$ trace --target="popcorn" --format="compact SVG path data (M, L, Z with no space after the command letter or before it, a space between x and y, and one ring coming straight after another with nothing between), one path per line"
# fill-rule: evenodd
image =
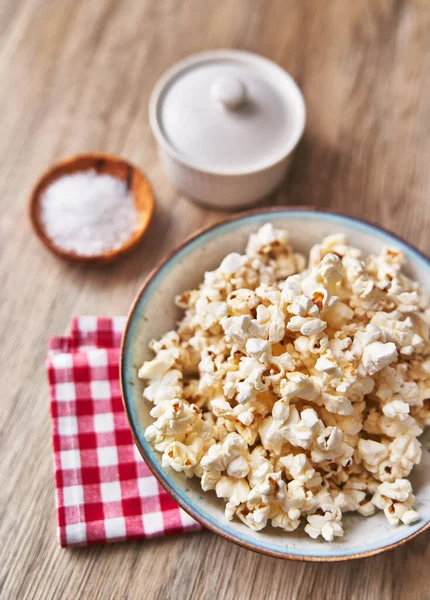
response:
M250 467L246 459L242 456L238 456L238 457L234 459L229 463L227 467L227 471L228 475L238 479L244 478L249 474Z
M320 390L312 377L297 371L293 373L287 373L285 381L280 386L281 397L286 398L300 398L304 400L314 401L320 396Z
M250 235L245 251L247 256L252 257L258 257L272 252L277 253L289 254L292 252L290 247L288 246L289 236L287 232L283 230L276 230L271 223L267 223L260 228L256 233Z
M294 315L301 316L314 315L318 313L318 307L314 304L312 300L305 295L301 294L296 296L289 307L288 311Z
M238 382L236 385L237 392L238 392L236 397L237 401L241 404L245 404L249 402L255 398L255 389L252 384L246 381Z
M192 405L177 399L175 399L155 406L150 412L151 416L157 418L153 425L157 430L163 433L164 437L171 436L175 437L185 434L192 427L192 423L200 418L200 410L196 405Z
M409 317L404 318L404 316L398 309L389 313L385 312L377 312L370 321L371 325L378 327L381 334L382 341L394 343L398 349L403 354L409 354L409 347L413 344L419 346L423 341L420 335L416 334L413 320Z
M262 456L259 451L258 446L251 454L251 458L250 462L251 470L248 475L248 479L250 486L254 487L260 484L264 481L266 477L269 473L273 473L274 468L271 462Z
M354 318L354 313L353 309L343 302L338 301L325 316L326 320L331 328L340 330L342 327Z
M388 417L394 419L404 420L406 419L410 409L409 405L405 402L401 400L393 400L382 407L383 413Z
M309 263L290 246L288 233L267 223L250 237L244 254L228 253L217 269L207 272L199 288L181 293L175 303L186 312L176 329L149 343L155 357L143 363L138 376L145 380L144 399L154 404L150 413L155 421L145 430L145 437L162 455L162 467L199 478L203 492L214 491L225 503L226 519L237 518L256 532L270 524L287 532L295 530L304 519L306 534L329 541L343 534L342 513L354 510L367 517L381 508L391 524L412 523L420 517L413 507L414 498L410 482L406 479L423 454L417 437L430 422L430 303L417 284L402 274L404 255L395 249L385 249L377 256L363 257L359 250L350 246L344 234L329 235L310 250Z
M415 437L408 435L403 435L396 438L389 445L390 454L389 458L391 470L390 471L393 477L400 478L407 477L415 464L419 464L422 455L421 444Z
M297 296L301 294L301 275L292 275L286 279L282 286L281 297L283 304L289 304L293 302Z
M396 525L401 521L406 524L410 524L420 519L419 515L412 507L414 497L412 493L412 487L409 481L405 479L396 479L393 483L385 482L378 486L377 491L372 499L372 503L377 507L383 510L388 520L391 525Z
M152 380L161 378L165 373L171 369L179 355L178 351L174 349L161 349L153 360L144 362L138 373L140 378Z
M206 455L202 458L201 463L202 468L209 472L211 471L220 472L225 469L224 456L224 450L222 444L215 444L210 447Z
M330 253L324 256L317 269L318 273L324 282L327 283L339 282L343 278L344 272L344 268L342 262L336 254Z
M298 481L304 484L313 478L315 474L315 470L308 461L305 454L289 454L280 458L281 465L283 465L288 475L296 481Z
M248 330L251 319L248 315L243 315L241 316L224 318L220 323L223 328L227 338L239 344L244 344L249 336L249 332Z
M276 473L271 473L267 474L263 482L253 488L250 492L247 499L248 506L265 505L277 502L281 502L285 499L287 494L286 489L286 484L282 477L281 471Z
M352 478L348 480L339 493L330 490L335 506L339 508L343 512L352 512L357 511L366 516L375 513L375 505L370 502L366 502L367 493L366 490L366 483L359 481L354 481Z
M193 469L198 465L198 455L191 447L176 441L169 444L164 451L162 458L162 464L163 468L170 467L178 472L183 471L188 477L192 477L194 473Z
M332 450L338 447L342 443L343 439L343 433L339 428L330 426L325 428L320 436L318 437L317 442L318 447L326 451Z
M201 484L203 491L207 491L215 489L217 483L221 476L221 471L215 471L203 471L201 478Z
M295 407L292 407L289 418L280 429L284 438L287 441L292 445L296 447L308 448L313 440L317 427L320 422L317 413L311 408L304 409L300 415Z
M152 383L145 388L144 397L151 402L155 404L171 400L181 395L182 389L181 381L182 379L182 373L176 369L170 369L162 375L152 379Z
M308 337L323 332L326 326L326 322L320 319L316 318L296 316L291 318L286 327L291 331L300 331L304 335Z
M380 463L388 456L388 449L385 445L375 441L371 440L360 439L358 443L358 452L360 456L363 460L365 466L368 471L372 473L377 472L377 468Z
M251 511L245 506L241 506L236 512L237 516L249 527L255 531L259 531L265 527L266 527L270 513L270 506L264 506L256 507Z
M353 406L349 399L345 396L340 394L332 394L325 392L321 394L321 400L328 412L346 416L347 415L351 415L353 412Z
M363 349L362 364L369 375L373 375L397 359L397 351L394 343L390 342L386 343L378 342L372 342Z
M245 314L250 315L251 311L257 307L257 311L259 306L259 300L254 291L244 288L234 290L228 295L226 301L228 314L234 316L239 316Z
M336 363L332 355L327 354L319 357L315 364L315 369L332 377L340 377L342 374L342 370Z
M221 476L215 487L216 494L218 497L228 501L226 505L225 514L230 521L233 517L235 512L235 508L247 500L249 492L249 485L245 479L237 479L227 476Z
M311 452L311 457L313 462L324 467L334 461L339 465L343 467L350 466L354 452L354 448L343 441L345 436L341 430L336 427L327 426L317 438L315 445Z
M237 253L231 253L226 256L221 263L219 269L220 273L225 274L230 276L234 273L238 272L241 268L245 266L247 261L245 257Z
M246 345L246 352L250 357L255 358L263 363L267 361L270 355L271 347L270 343L268 341L258 338L252 337L247 340Z
M282 448L286 441L279 428L279 423L271 417L267 417L259 427L258 432L261 442L265 449L269 450L274 454L278 456L281 454Z
M315 539L321 536L327 541L333 541L335 536L343 536L343 529L341 523L342 514L339 508L334 509L328 510L322 515L308 515L307 518L308 523L305 527L306 534Z
M299 526L301 513L298 509L291 509L287 512L285 512L281 509L271 515L271 523L273 527L279 527L287 531L294 531Z

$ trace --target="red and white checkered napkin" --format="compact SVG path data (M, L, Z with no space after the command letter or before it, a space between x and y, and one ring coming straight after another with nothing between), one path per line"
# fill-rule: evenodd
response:
M181 509L158 483L144 462L134 444L122 404L119 381L119 347L125 322L123 317L111 318L79 317L72 320L70 337L55 337L50 340L47 366L50 391L59 540L62 546L77 545L135 538L143 538L201 528L198 524Z

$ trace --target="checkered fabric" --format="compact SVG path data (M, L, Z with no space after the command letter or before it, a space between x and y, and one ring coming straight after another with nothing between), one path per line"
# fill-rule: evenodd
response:
M62 546L79 545L136 538L143 538L201 528L181 509L158 483L144 462L134 444L122 404L119 381L119 347L125 322L123 317L111 318L79 317L72 320L70 337L55 337L50 340L47 367L50 392L59 542Z

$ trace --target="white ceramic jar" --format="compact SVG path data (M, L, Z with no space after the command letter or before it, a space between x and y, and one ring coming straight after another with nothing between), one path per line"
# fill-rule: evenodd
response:
M255 204L273 192L282 181L293 152L303 132L305 124L305 106L302 94L293 79L280 67L268 59L243 51L218 50L194 55L181 61L168 70L155 86L150 101L149 113L151 127L157 141L162 162L172 182L190 198L214 208L231 209Z

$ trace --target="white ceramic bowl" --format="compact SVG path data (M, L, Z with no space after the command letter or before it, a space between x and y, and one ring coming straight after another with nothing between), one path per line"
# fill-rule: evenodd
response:
M136 443L144 459L162 485L187 512L207 528L234 542L256 551L278 557L302 560L325 561L345 560L372 555L397 546L430 527L430 452L424 450L422 462L412 472L411 479L416 497L416 506L422 519L413 525L390 526L381 511L369 518L347 513L344 518L345 536L330 543L311 539L300 529L291 533L269 527L261 532L254 532L238 520L228 521L224 515L224 502L216 498L215 492L202 492L199 479L187 479L183 474L161 468L161 455L150 446L144 437L144 430L153 420L149 413L152 404L142 399L144 384L137 376L138 367L153 354L148 348L148 342L173 328L180 314L174 306L173 297L178 293L196 286L202 279L205 271L216 267L228 252L243 251L249 234L267 222L289 230L293 247L305 253L326 235L338 232L346 233L352 243L367 253L379 251L384 244L401 249L407 256L409 273L430 293L430 261L405 242L376 227L354 219L332 213L301 209L277 209L251 212L231 218L217 225L196 234L166 258L147 279L130 312L123 341L121 364L121 382L125 407ZM425 447L430 451L430 436L422 440Z
M304 131L306 116L304 99L297 85L289 74L273 62L259 55L235 50L215 50L194 55L180 61L167 71L157 83L151 96L149 107L149 117L152 130L157 142L160 159L172 183L192 199L207 206L219 209L231 209L253 205L270 195L280 184L284 178L294 150ZM229 167L209 166L202 162L198 150L193 150L197 158L191 158L178 151L170 141L161 121L161 107L164 95L174 80L182 74L197 66L230 60L252 66L257 70L267 74L281 91L289 108L290 130L279 152L255 166L236 168L232 163ZM210 142L215 145L218 139L212 135ZM201 130L205 131L207 123L201 123ZM258 146L258 135L252 145Z

